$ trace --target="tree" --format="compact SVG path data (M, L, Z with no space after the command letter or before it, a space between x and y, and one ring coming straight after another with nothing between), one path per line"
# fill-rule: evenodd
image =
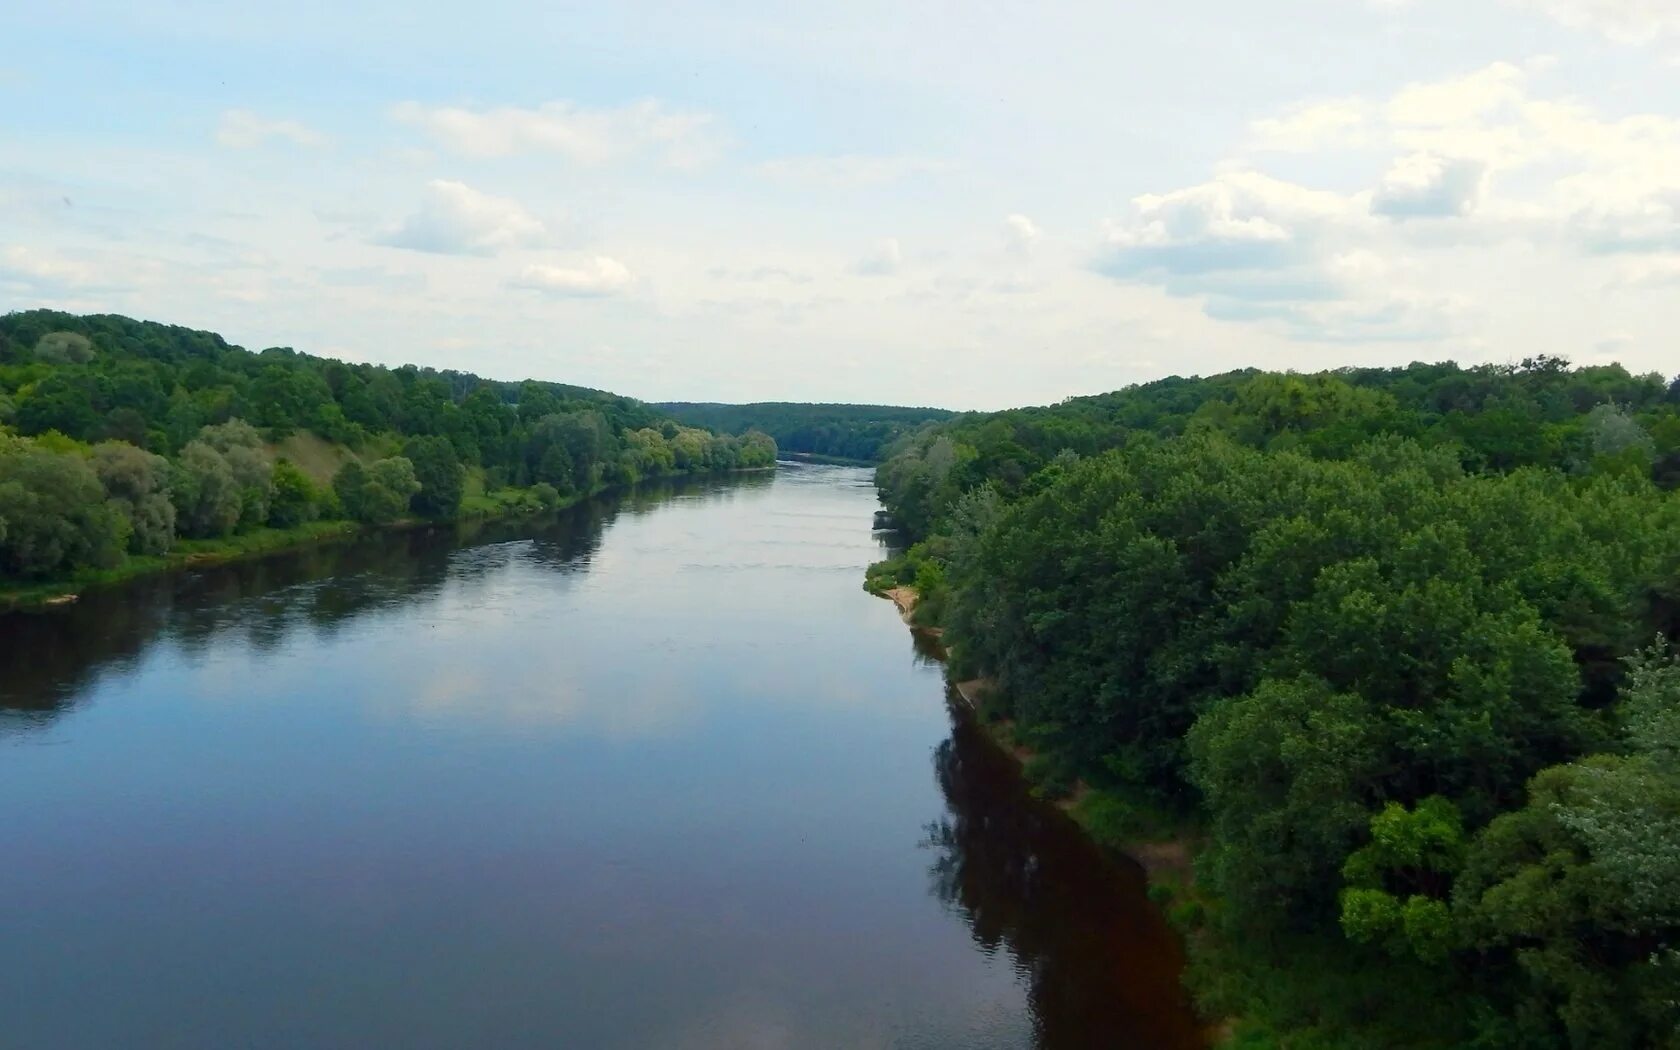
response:
M179 527L184 534L195 537L218 537L230 533L240 521L244 505L241 491L228 461L215 448L201 441L194 441L184 447L174 466L170 488Z
M0 564L8 573L23 577L45 577L88 566L106 569L119 563L127 538L128 524L122 512L107 499L102 485L90 464L79 455L50 452L27 446L15 451L0 453L0 521L4 521L4 535L0 539Z
M123 442L105 442L95 447L92 462L95 471L108 496L126 515L130 524L129 550L136 554L159 555L167 552L174 540L177 511L169 495L170 465L165 458L142 450Z
M271 496L267 525L278 528L290 528L315 520L320 514L320 496L311 480L292 462L281 457L275 463L272 470Z
M367 480L367 472L359 460L351 459L342 465L335 475L332 484L342 512L348 518L355 520L364 520L362 501L362 493Z
M360 520L377 524L388 523L395 520L408 510L410 501L420 488L412 463L404 457L389 457L375 462L366 469L365 479L354 499Z
M420 488L411 499L411 509L422 516L448 518L458 513L463 496L465 471L452 444L445 437L428 436L409 439L402 453L412 464Z
M91 341L85 336L71 331L55 331L41 336L34 347L34 355L40 361L51 364L85 364L94 358L94 349Z

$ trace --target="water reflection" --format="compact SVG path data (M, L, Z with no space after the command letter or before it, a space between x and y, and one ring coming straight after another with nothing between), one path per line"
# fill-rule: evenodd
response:
M933 765L949 811L929 826L925 844L937 855L930 869L933 893L964 916L975 940L987 952L1007 951L1026 981L1036 1046L1048 1050L1091 1047L1196 1048L1204 1046L1176 977L1181 964L1179 943L1158 912L1144 901L1144 874L1134 865L1114 862L1089 842L1062 811L1029 796L1016 762L987 735L959 700L951 698L952 735L935 749Z
M490 586L496 570L514 562L563 575L586 572L606 528L620 515L639 517L681 499L727 500L770 484L770 474L748 474L725 479L672 479L610 494L541 518L386 532L256 560L139 580L118 588L94 590L72 605L36 612L0 614L0 736L44 728L107 676L128 674L150 648L167 642L189 656L205 654L226 640L239 640L258 653L275 651L300 631L328 640L368 614L433 601L447 585L467 593Z

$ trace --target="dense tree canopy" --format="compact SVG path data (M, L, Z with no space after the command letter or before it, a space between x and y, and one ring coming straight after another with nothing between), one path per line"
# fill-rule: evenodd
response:
M292 528L326 516L380 523L411 515L445 520L460 512L470 482L476 491L531 490L521 505L544 507L606 487L669 474L771 466L777 453L773 440L758 431L731 437L686 427L633 399L562 384L497 382L460 372L350 364L277 347L253 354L209 333L108 315L76 316L38 309L0 316L0 578L52 578L84 569L113 567L126 555L163 555L178 537L212 541L264 526ZM314 477L279 453L276 444L296 434L329 443L342 470L330 487L331 469Z
M955 414L944 409L865 405L767 402L735 405L729 404L674 402L654 406L684 424L728 434L743 434L756 430L772 436L780 450L871 462L879 460L883 451L899 438L928 423L949 418Z
M1176 811L1208 830L1198 880L1218 903L1197 943L1199 983L1210 1007L1240 1014L1239 1036L1257 1046L1680 1047L1680 818L1680 671L1666 649L1680 634L1680 501L1673 495L1680 386L1612 366L1573 370L1544 358L1508 368L1430 365L1303 375L1244 372L1204 379L1173 379L1048 408L957 418L904 439L877 475L890 516L917 541L905 558L871 570L875 582L915 580L927 610L947 626L956 672L991 679L987 716L1012 719L1016 734L1098 789Z

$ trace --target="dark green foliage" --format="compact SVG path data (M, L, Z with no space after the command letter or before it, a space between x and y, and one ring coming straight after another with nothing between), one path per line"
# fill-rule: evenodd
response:
M888 515L916 541L903 558L871 569L872 586L912 583L935 599L957 674L991 678L990 702L1063 783L1072 775L1123 798L1144 798L1210 830L1198 877L1217 902L1200 918L1195 982L1211 1008L1242 1014L1238 1046L1678 1046L1680 795L1671 760L1680 736L1680 672L1623 663L1656 635L1680 636L1680 503L1665 492L1664 456L1680 454L1680 425L1666 382L1612 368L1569 370L1547 358L1512 368L1425 366L1304 376L1251 373L1163 382L1058 406L954 419L906 439L877 473Z
M420 490L412 496L410 506L414 512L426 517L449 518L458 513L462 499L465 473L454 446L444 437L429 436L410 439L404 446L403 454L412 464Z
M274 347L254 354L209 333L111 315L77 316L37 309L0 316L0 437L6 454L36 451L87 458L92 443L103 443L93 460L109 493L77 520L114 513L129 553L151 555L166 553L176 533L195 539L221 539L267 525L290 528L326 514L376 523L409 515L446 519L459 513L468 475L481 471L489 487L547 485L536 501L541 506L649 477L774 465L776 444L761 432L728 437L681 426L634 399L562 384L497 382L456 371L350 364ZM330 492L319 492L293 464L276 464L274 444L304 429L360 453L401 448L410 473L397 466L347 469ZM67 574L108 558L102 546L68 542L49 548L69 554L19 556L31 576ZM17 504L11 514L37 524L46 519ZM16 533L42 552L34 524ZM25 570L0 564L0 582ZM35 443L16 442L8 427Z
M739 436L755 430L771 436L782 451L814 454L871 462L878 460L884 450L896 440L927 423L946 419L956 414L943 409L863 405L782 403L725 404L674 402L654 406L687 425Z
M110 567L120 562L128 536L129 524L118 506L106 496L98 475L88 461L78 454L8 446L0 435L0 566L6 573L25 578L47 577L83 565Z

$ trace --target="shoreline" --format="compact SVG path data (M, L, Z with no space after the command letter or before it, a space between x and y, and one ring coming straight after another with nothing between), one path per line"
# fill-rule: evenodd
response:
M1196 887L1193 868L1200 837L1192 827L1183 826L1163 834L1115 833L1115 829L1101 826L1105 818L1098 810L1127 803L1078 779L1066 795L1058 798L1045 797L1033 784L1028 768L1042 753L1016 739L1012 721L985 718L981 710L985 695L995 684L985 676L956 682L948 672L947 649L937 642L944 629L915 624L912 617L919 597L912 586L899 585L868 592L891 601L909 630L936 640L936 657L947 666L946 686L967 709L963 716L971 719L994 745L1013 759L1031 794L1066 815L1081 834L1102 851L1119 855L1143 871L1150 900L1175 930L1188 953L1189 942L1197 935L1194 923L1180 916L1180 909L1199 913L1210 905L1210 899ZM1209 1048L1223 1047L1230 1038L1233 1021L1230 1017L1203 1018Z
M591 491L564 498L550 508L534 508L521 502L499 501L493 505L464 503L456 515L446 519L401 518L388 523L372 524L343 519L319 520L287 529L260 528L215 540L178 540L175 548L165 555L126 555L124 563L112 569L88 570L68 578L0 585L0 614L37 612L73 603L86 593L147 577L264 558L376 533L512 519L566 510L611 491L632 488L636 485L599 486ZM742 474L775 469L774 465L704 473L684 473L644 479L636 483Z
M1083 780L1076 781L1065 797L1044 799L1070 815L1091 840L1102 847L1120 852L1146 870L1151 887L1161 887L1177 894L1191 892L1194 885L1193 867L1195 836L1188 828L1176 834L1115 837L1096 828L1088 808L1091 799L1100 794ZM1016 739L1011 721L988 719L981 714L985 693L994 686L991 680L983 677L954 682L947 673L947 684L970 710L979 724L998 746L1013 756L1023 770L1042 753ZM943 628L915 624L912 617L919 600L915 589L907 584L870 592L892 601L902 620L912 631L936 640L943 637ZM944 663L946 650L940 645L939 657Z

